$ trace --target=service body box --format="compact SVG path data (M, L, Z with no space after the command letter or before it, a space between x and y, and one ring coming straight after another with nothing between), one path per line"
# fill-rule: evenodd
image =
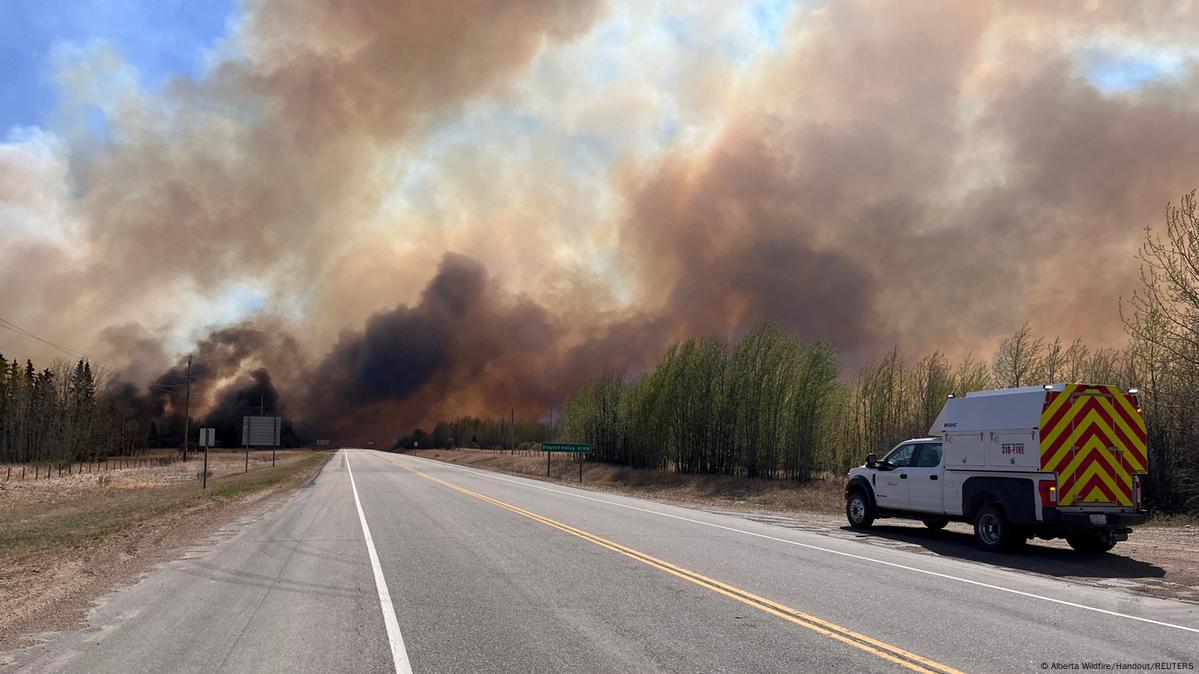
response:
M986 466L988 445L983 432L943 433L943 450L944 462L947 469L976 469Z
M1039 472L1041 458L1039 434L1039 425L1046 394L1042 386L973 393L948 401L930 430L930 436L942 438L946 469L972 470L989 469L1011 471Z
M1016 431L997 431L991 433L988 445L987 467L1021 471L1039 471L1041 454L1037 429L1031 428L1026 430Z
M943 438L943 454L947 471L946 493L953 495L954 480L969 471L1038 473L1054 475L1058 486L1058 507L1075 506L1133 507L1141 496L1135 479L1149 470L1145 422L1137 391L1110 385L1061 383L1037 387L1012 388L969 393L962 398L950 398L929 430L929 436Z

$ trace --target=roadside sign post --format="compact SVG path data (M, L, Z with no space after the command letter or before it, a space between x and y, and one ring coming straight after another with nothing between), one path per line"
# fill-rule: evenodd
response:
M552 456L554 452L574 454L578 455L579 475L579 482L582 483L583 464L587 455L592 452L592 448L590 444L585 443L547 442L541 443L541 451L546 452L547 458L547 477L550 477L551 465Z
M202 475L202 488L206 489L208 473L208 454L209 447L215 446L215 428L200 428L199 444L203 449L204 453Z
M275 416L243 416L242 440L245 450L245 472L248 472L249 447L254 446L270 446L272 450L272 467L276 461L276 449L279 445L281 426L281 417Z

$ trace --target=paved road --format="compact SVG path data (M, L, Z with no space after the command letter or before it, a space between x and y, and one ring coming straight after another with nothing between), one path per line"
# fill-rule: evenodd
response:
M86 631L56 636L9 667L32 672L392 672L585 672L1046 671L1045 664L1196 662L1199 657L1199 613L1194 605L1081 586L950 558L936 557L632 498L580 490L409 457L361 450L340 451L314 483L278 509L204 551L161 568L96 608Z

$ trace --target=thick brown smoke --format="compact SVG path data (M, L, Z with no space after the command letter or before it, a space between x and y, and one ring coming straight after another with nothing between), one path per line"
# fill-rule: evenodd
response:
M1 270L0 305L32 307L17 318L36 325L54 325L58 334L88 335L100 318L106 324L133 322L150 307L160 314L163 304L237 279L269 283L272 299L282 304L308 291L315 276L355 240L355 222L366 220L390 188L383 158L460 109L467 100L521 69L548 40L565 39L587 27L596 14L595 3L570 0L418 2L249 1L244 25L233 39L238 56L224 61L202 81L174 80L160 98L130 95L118 102L110 143L100 149L78 148L72 159L71 189L81 195L65 217L77 217L81 259L72 260L50 243L34 238L15 241ZM18 203L29 186L4 171L0 178L0 196ZM341 298L320 309L328 313L355 301Z
M590 213L563 166L544 158L549 138L525 161L467 148L446 158L445 186L428 185L424 210L381 209L399 188L396 164L416 163L430 139L483 103L519 106L530 64L550 65L606 15L595 4L565 1L416 3L259 0L250 4L225 58L206 79L176 81L160 96L123 97L109 145L72 149L71 163L0 172L0 195L74 225L69 250L40 237L19 237L0 252L0 306L22 306L21 321L89 342L139 384L173 366L154 392L178 379L178 343L165 343L192 297L209 297L234 282L264 290L263 306L244 322L200 332L195 357L211 378L203 404L224 414L267 389L302 427L346 441L387 441L413 424L464 413L541 415L581 378L606 368L634 373L652 363L668 340L692 333L737 334L769 317L806 338L830 340L853 366L896 344L909 353L982 351L1026 320L1041 332L1114 345L1123 339L1116 304L1138 284L1133 252L1145 226L1157 224L1166 202L1199 183L1199 70L1193 54L1170 76L1124 91L1102 91L1084 74L1087 50L1102 46L1160 54L1199 43L1199 11L1192 5L836 1L793 11L775 50L760 51L742 72L696 64L677 99L718 119L702 133L681 133L660 154L631 149L602 175L620 208L588 232L554 219ZM601 90L630 121L656 114L653 100L621 97L618 83ZM574 255L554 253L553 227L570 232ZM582 266L597 248L612 257L610 263ZM164 409L176 408L176 393L152 394ZM46 188L64 171L69 189Z
M832 3L802 21L803 38L765 68L749 101L709 148L697 153L681 150L632 180L635 207L622 232L622 251L652 301L688 321L692 331L729 332L767 315L806 335L828 338L849 352L851 363L897 341L907 350L988 350L994 338L1030 319L1042 331L1111 343L1123 335L1115 307L1138 283L1132 253L1146 226L1157 223L1165 204L1199 180L1193 161L1199 152L1199 66L1175 85L1154 85L1135 95L1105 96L1081 78L1053 38L1075 37L1086 28L1145 25L1144 35L1179 29L1171 16L1142 15L1138 8L1100 12L1005 9L982 3ZM1050 22L1037 30L1030 20Z

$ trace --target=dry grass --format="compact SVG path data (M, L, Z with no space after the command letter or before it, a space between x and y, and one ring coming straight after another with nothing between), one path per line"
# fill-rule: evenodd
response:
M1146 526L1177 527L1192 528L1199 527L1199 513L1177 514L1161 514L1153 513L1151 519Z
M84 616L92 600L158 562L172 557L176 549L211 533L233 517L279 493L310 481L332 454L308 452L280 452L278 465L272 469L268 451L265 460L245 474L235 473L233 455L209 463L219 477L210 479L208 490L200 490L198 462L79 476L27 484L0 492L0 652L18 646L23 635L73 626Z
M161 466L145 466L116 468L117 462L110 463L113 469L100 472L82 472L38 480L0 479L0 511L6 511L28 505L49 504L73 501L90 494L98 486L106 486L116 489L140 489L172 485L199 484L202 470L202 456ZM210 452L209 471L210 480L218 480L243 473L246 464L244 452L230 450ZM259 450L250 452L249 468L251 472L271 465L271 452ZM284 450L278 452L278 459L285 461L294 456L311 455L309 451Z
M583 485L637 496L725 507L786 512L813 512L830 515L840 514L844 506L844 479L828 476L803 484L774 480L712 475L687 475L661 470L639 469L589 462L584 464ZM415 450L412 455L509 473L546 479L546 457L481 450L459 449L455 450ZM556 454L551 467L551 479L565 483L578 483L578 466L574 459Z

